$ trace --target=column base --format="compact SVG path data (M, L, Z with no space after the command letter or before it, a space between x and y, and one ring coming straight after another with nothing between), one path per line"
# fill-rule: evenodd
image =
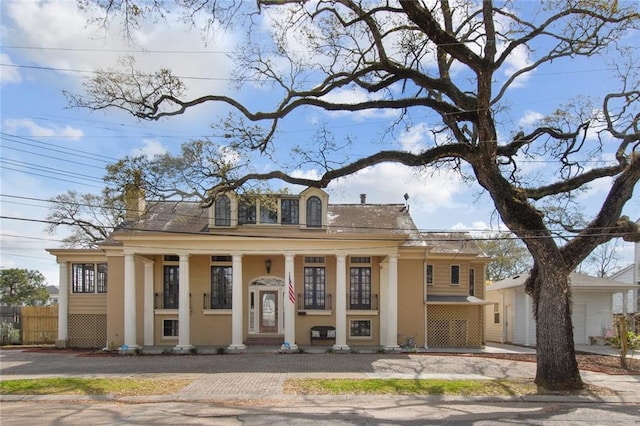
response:
M122 346L118 348L118 353L122 355L133 354L140 353L142 347L138 345L129 345L123 344Z
M350 351L350 348L347 344L343 345L336 344L332 346L332 350L334 351L341 352L345 352Z
M191 345L176 345L173 349L173 353L178 354L186 354L191 353L195 350L195 346Z
M285 353L297 353L299 349L298 345L294 343L293 344L287 343L286 343L281 346L280 352Z
M385 352L401 352L402 350L402 348L398 345L386 345L382 347Z
M60 349L67 348L68 346L68 339L59 339L55 341L55 347Z
M227 347L227 351L232 352L242 352L246 350L247 349L246 345L242 344L232 344Z

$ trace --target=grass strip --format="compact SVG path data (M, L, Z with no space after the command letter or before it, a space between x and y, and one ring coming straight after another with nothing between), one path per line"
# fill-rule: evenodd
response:
M122 378L43 378L41 379L25 379L0 381L0 394L9 395L101 395L127 396L158 395L169 395L177 392L192 382L192 380L182 379L144 379Z
M490 396L514 396L540 394L538 387L531 381L493 380L448 380L426 379L287 379L284 388L285 393L302 395L319 394L337 395L342 394L365 395L365 394L428 395Z

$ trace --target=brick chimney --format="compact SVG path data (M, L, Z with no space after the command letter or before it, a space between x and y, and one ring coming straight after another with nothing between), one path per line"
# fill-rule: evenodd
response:
M362 205L366 204L366 198L367 194L360 194L360 201Z

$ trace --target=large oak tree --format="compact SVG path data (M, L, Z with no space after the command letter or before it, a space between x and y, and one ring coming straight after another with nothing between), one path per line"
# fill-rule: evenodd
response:
M101 22L109 26L111 17L123 13L126 33L170 9L182 7L187 17L210 28L245 28L247 36L235 53L237 86L267 83L278 97L269 107L263 98L260 109L219 92L187 97L184 82L167 68L150 75L137 71L133 60L125 60L121 68L98 71L82 95L69 95L72 105L94 109L121 109L143 120L160 120L209 103L224 105L232 112L213 124L223 132L234 151L257 151L267 155L280 148L279 128L299 112L316 109L332 112L394 111L396 115L389 132L428 117L439 117L439 126L431 128L432 145L419 152L387 149L354 161L332 162L341 145L319 128L318 141L301 151L305 159L325 168L317 179L302 178L283 167L266 173L252 172L221 152L205 159L207 142L188 143L180 156L162 158L164 170L149 162L153 177L161 174L166 181L147 180L148 187L166 193L200 195L204 205L210 205L219 191L237 189L255 180L278 179L294 184L325 187L334 180L387 161L415 168L448 167L477 182L490 197L505 226L524 242L535 263L525 289L533 297L537 327L537 384L552 389L583 387L574 353L569 274L597 246L617 236L628 240L639 239L638 225L621 214L640 177L640 97L634 52L627 52L612 70L612 78L620 78L619 91L604 96L597 105L569 100L530 131L509 126L507 98L524 78L534 78L537 70L561 68L569 62L633 46L640 23L636 2L592 0L554 0L535 2L443 0L317 0L313 1L259 0L252 2L209 0L178 0L175 5L133 0L82 0L83 7L93 3L102 7ZM600 179L610 179L610 190L587 225L576 229L560 207L576 201L575 194ZM529 159L547 160L547 173L532 178L522 165ZM368 94L348 100L339 95L347 89ZM613 152L610 161L590 162L603 159L603 152ZM173 173L187 164L190 173ZM513 60L525 53L526 61ZM592 87L583 87L586 96Z

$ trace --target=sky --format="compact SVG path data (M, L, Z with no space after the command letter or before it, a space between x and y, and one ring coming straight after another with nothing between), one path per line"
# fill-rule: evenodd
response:
M213 105L196 108L183 115L154 122L139 121L121 112L111 110L94 112L70 107L63 93L82 93L84 80L96 69L113 67L122 55L132 55L142 70L151 72L163 67L170 68L188 84L188 95L211 93L234 95L257 110L269 105L269 89L265 87L246 87L238 93L232 83L233 71L229 57L242 37L240 28L221 33L205 44L201 33L178 21L150 23L133 33L134 45L123 39L118 24L108 29L89 25L87 12L78 10L74 0L2 0L0 4L0 83L1 95L0 123L2 135L0 142L0 269L21 268L40 270L49 284L58 285L58 264L44 249L59 247L65 231L50 235L45 232L47 224L42 222L49 211L48 198L73 190L83 193L100 193L106 165L127 155L177 152L183 142L203 137L220 138L209 123L227 111ZM482 231L499 227L491 200L475 186L446 171L427 176L395 164L382 164L329 186L330 203L359 203L361 194L367 194L368 203L404 203L404 193L408 194L411 214L418 228L427 231ZM604 58L590 61L576 60L564 63L561 68L543 69L520 81L507 101L508 113L502 117L516 128L529 129L532 124L572 96L606 89L611 66ZM303 144L314 136L314 124L327 123L337 136L352 137L351 156L363 156L376 150L390 148L418 152L430 143L429 132L433 123L417 120L411 130L397 132L393 142L381 137L384 128L395 115L379 112L346 115L315 110L285 124L279 136L284 146ZM595 183L581 198L587 212L598 206L610 182L603 180ZM505 78L513 69L530 61L526 51L519 51L504 69ZM634 219L640 218L640 198L637 193L623 212ZM632 262L632 244L620 246L620 268ZM368 95L359 91L345 90L331 96L364 100ZM295 171L300 175L312 176L318 171L311 166ZM531 173L545 166L533 162L528 166Z

